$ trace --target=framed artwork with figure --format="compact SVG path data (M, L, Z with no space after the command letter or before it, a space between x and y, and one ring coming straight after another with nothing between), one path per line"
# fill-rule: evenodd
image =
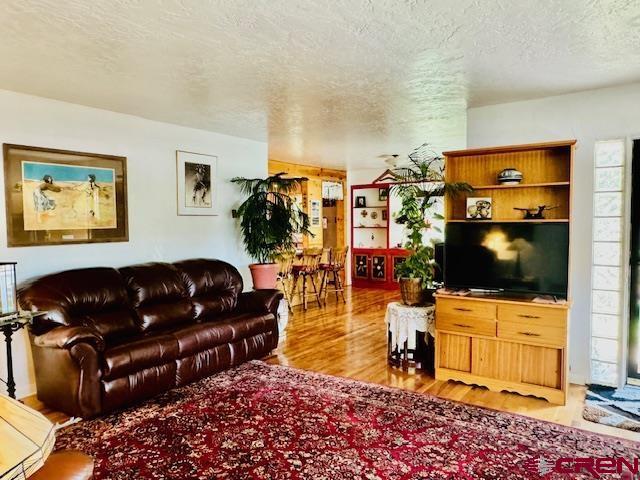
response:
M7 219L7 242L9 247L82 243L119 242L128 241L126 157L9 144L3 144L6 215Z
M217 156L184 151L176 151L177 167L177 193L178 215L201 215L208 216L217 215L217 190L216 186L217 174Z

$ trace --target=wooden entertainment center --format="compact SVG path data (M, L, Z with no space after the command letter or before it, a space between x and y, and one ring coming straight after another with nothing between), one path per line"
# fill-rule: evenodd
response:
M440 293L436 297L436 379L441 380L454 380L483 386L495 391L505 390L544 398L553 403L565 405L568 385L568 337L570 300L554 303L536 303L529 297L505 296L498 294L469 293L464 296ZM575 140L568 141L445 152L447 182L467 182L475 188L473 192L446 199L445 212L446 222L505 223L536 222L571 223L571 182L573 153ZM466 197L490 197L492 204L492 219L466 220ZM515 184L498 184L497 174L508 168L515 168L524 174L523 182ZM558 207L545 212L545 218L524 219L522 212L513 208L536 208L541 205L552 205Z

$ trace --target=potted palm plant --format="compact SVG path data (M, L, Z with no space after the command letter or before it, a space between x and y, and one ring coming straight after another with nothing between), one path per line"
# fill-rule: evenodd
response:
M249 265L255 289L267 289L276 287L278 270L277 259L281 256L294 250L294 234L310 234L308 215L298 206L291 194L301 187L307 179L303 177L283 178L284 172L263 179L257 178L252 179L237 177L231 180L248 196L237 210L243 242L247 252L256 262Z
M473 190L469 184L461 182L451 183L445 181L444 170L444 158L438 155L425 143L408 155L408 165L394 170L398 183L393 185L391 189L401 200L401 208L396 215L395 222L404 226L408 234L405 248L412 253L397 269L403 303L410 305L419 305L432 300L434 291L433 285L434 271L436 267L433 245L424 243L424 233L430 229L439 230L432 222L437 219L443 219L442 215L432 211L437 198L449 195L455 195L459 192Z

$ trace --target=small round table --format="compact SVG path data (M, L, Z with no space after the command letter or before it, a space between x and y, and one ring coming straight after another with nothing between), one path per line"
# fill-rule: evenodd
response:
M420 352L425 352L430 345L431 355L433 355L433 340L429 342L429 336L435 337L435 306L431 304L417 307L405 305L399 302L391 302L387 306L385 321L388 327L388 363L394 366L400 366L406 371L410 366L415 367L419 365L422 369L426 368L424 355L420 355Z

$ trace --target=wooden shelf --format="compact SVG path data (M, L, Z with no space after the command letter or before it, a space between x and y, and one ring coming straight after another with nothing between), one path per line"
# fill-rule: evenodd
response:
M456 219L452 219L446 220L446 223L508 223L568 223L570 219L566 219L506 219L476 220Z
M386 205L380 205L378 206L359 207L355 207L354 205L353 209L365 209L382 208L387 208Z
M504 184L473 186L471 187L475 190L502 189L525 188L553 187L569 187L571 182L565 181L561 182L556 182L536 183Z
M387 227L379 226L355 226L352 228L357 229L387 229Z

